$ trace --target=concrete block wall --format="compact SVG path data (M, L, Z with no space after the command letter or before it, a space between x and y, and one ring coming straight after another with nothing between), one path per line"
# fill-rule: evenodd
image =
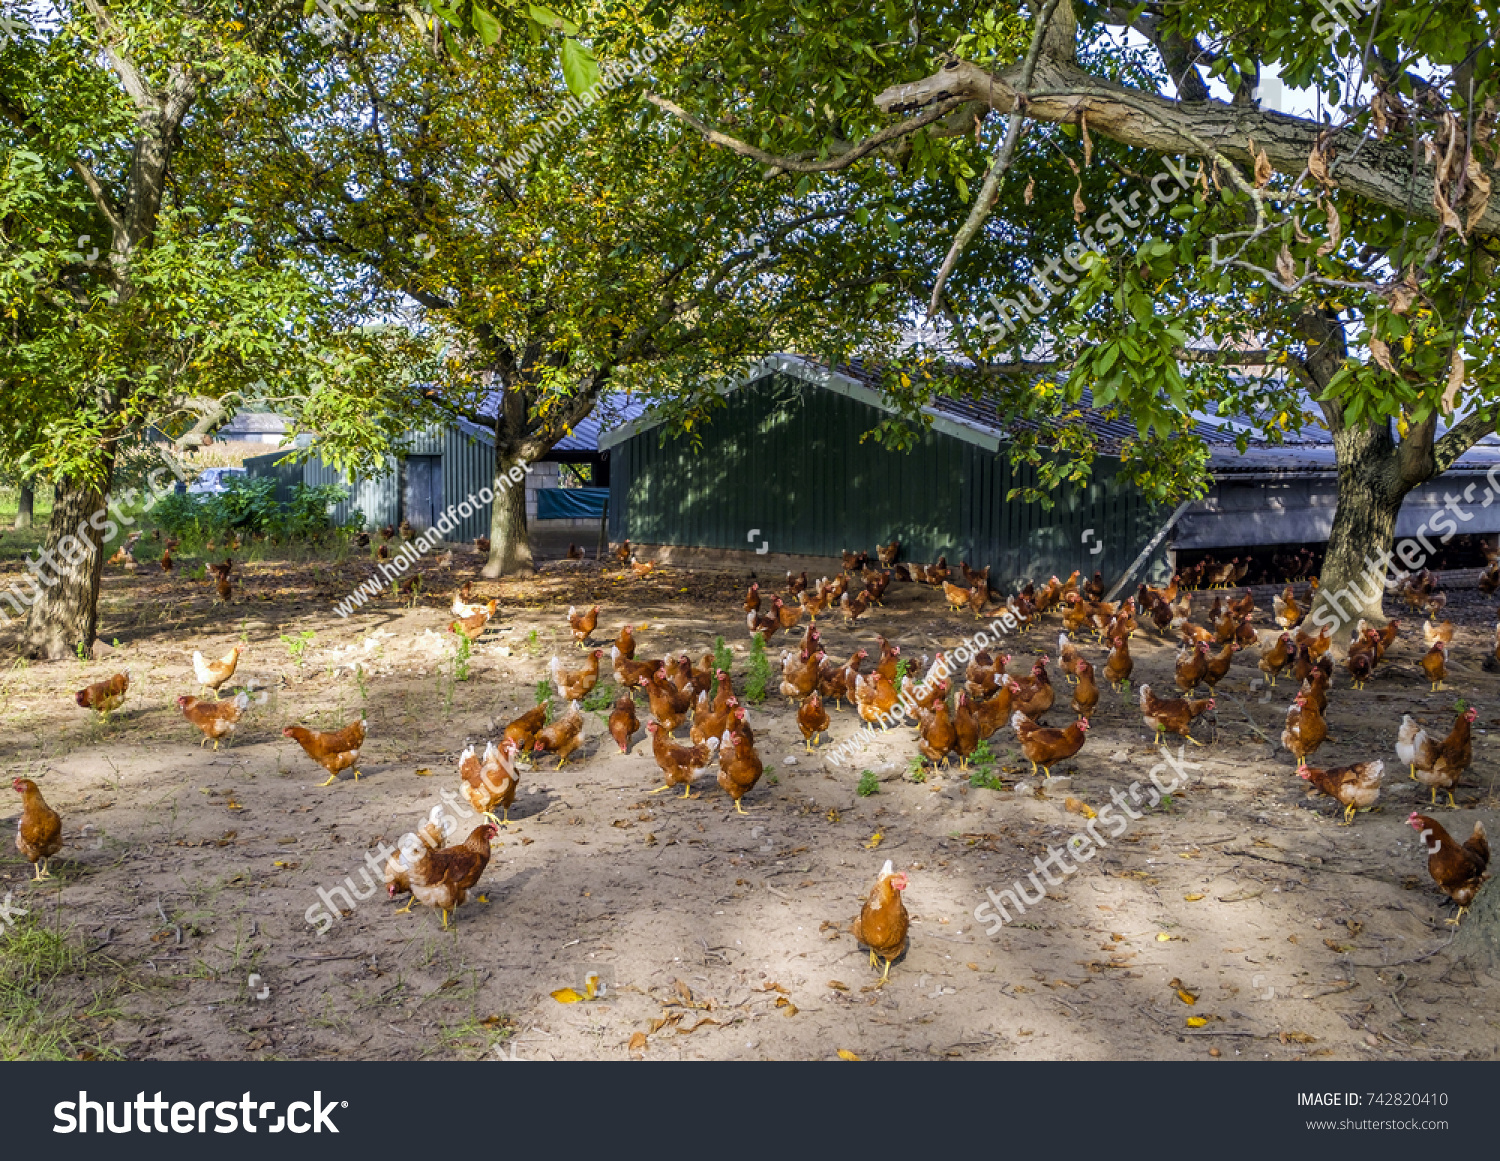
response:
M537 493L543 488L554 488L560 486L560 464L543 462L534 465L532 471L526 475L525 480L527 517L529 525L537 519Z

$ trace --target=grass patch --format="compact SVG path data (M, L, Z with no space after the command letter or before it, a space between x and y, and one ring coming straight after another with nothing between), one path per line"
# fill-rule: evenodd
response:
M75 988L64 988L64 981L78 981L92 962L84 950L32 913L16 917L0 931L0 1060L122 1059L120 1051L102 1041L108 1026L119 1014L114 1002L120 985L95 983L88 998L79 997Z

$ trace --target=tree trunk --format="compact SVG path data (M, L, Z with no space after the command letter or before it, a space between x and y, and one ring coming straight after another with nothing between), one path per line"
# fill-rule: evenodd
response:
M1334 438L1338 469L1337 506L1307 630L1311 634L1327 626L1340 647L1348 642L1345 627L1365 618L1375 625L1385 625L1383 602L1387 569L1407 567L1398 559L1393 563L1389 555L1402 502L1411 485L1400 480L1395 450L1388 437L1363 427L1339 432Z
M13 527L18 530L30 528L33 524L35 493L31 484L23 483L19 486L18 511Z
M97 633L97 601L103 567L106 524L107 483L103 490L63 478L56 483L46 544L37 563L27 562L40 591L30 610L20 646L24 655L54 660L74 657L79 644L91 649Z
M519 466L524 473L525 465L520 459L507 457L497 449L495 475L493 487L495 494L492 506L490 555L480 575L491 579L514 573L529 574L535 572L526 516L526 491L524 474L520 482L513 482L508 473Z

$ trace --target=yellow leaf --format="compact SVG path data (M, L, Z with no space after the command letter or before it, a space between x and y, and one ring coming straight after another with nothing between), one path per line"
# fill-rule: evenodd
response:
M569 1004L583 1001L584 997L571 988L563 988L551 993L552 998L560 1003Z
M1205 1026L1208 1022L1206 1018L1194 1016L1195 1017L1188 1017L1186 1022L1188 1026L1196 1028Z
M1194 902L1202 900L1206 896L1201 893L1192 893L1184 896L1184 900L1190 902Z
M415 776L420 777L428 777L432 776L432 772L430 768L420 768L415 771Z
M883 832L875 831L867 842L863 844L865 849L873 849L879 846L883 838Z
M836 1053L840 1059L851 1061L858 1061L862 1058L850 1050L845 1049L841 1049Z
M1156 937L1156 942L1167 942L1181 939L1182 937L1169 934L1165 932L1159 932Z
M629 1051L645 1051L648 1043L646 1034L642 1032L638 1031L632 1035L628 1044Z
M1180 988L1176 992L1177 996L1186 1004L1190 1006L1195 1005L1197 996Z

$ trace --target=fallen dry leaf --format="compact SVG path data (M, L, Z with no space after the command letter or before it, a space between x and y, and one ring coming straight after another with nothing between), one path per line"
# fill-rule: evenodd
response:
M583 1001L585 998L570 987L566 987L552 992L551 997L559 1003L569 1004Z
M844 1049L838 1049L837 1054L840 1059L851 1061L858 1061L862 1058L850 1050Z
M629 1051L645 1051L648 1044L648 1038L644 1032L637 1031L631 1037L628 1044Z

